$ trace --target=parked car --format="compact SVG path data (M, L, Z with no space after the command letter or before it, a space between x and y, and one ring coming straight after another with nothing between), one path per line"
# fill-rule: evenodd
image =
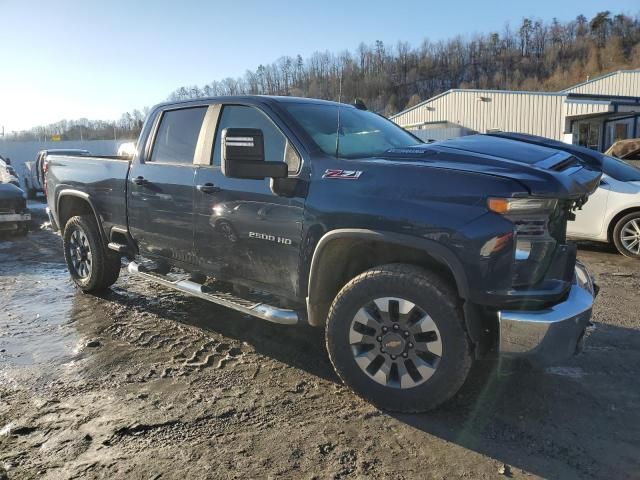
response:
M20 184L15 172L14 168L11 166L9 158L4 158L0 157L0 183L7 183L12 184L20 188Z
M47 158L51 154L70 156L86 156L91 155L89 151L82 149L46 149L38 152L34 161L35 165L30 168L29 178L25 184L26 189L27 197L30 198L34 198L38 192L45 192L44 177L44 172L46 168Z
M122 256L129 258L129 271L143 278L265 320L288 325L305 323L325 329L328 354L340 378L356 392L381 408L406 412L430 410L452 396L465 381L473 361L496 349L503 358L525 359L539 366L564 360L578 350L588 330L596 288L585 268L576 263L576 246L565 242L566 221L597 187L601 174L601 154L581 148L535 137L509 134L469 136L428 145L386 119L359 107L311 99L243 96L214 98L165 104L155 107L144 125L133 162L93 156L77 157L50 155L47 175L48 209L53 225L62 229L63 253L72 279L82 291L91 292L110 287L118 278Z
M576 220L569 223L567 233L573 238L580 240L589 240L613 244L620 253L626 256L640 259L640 169L623 161L610 156L604 156L603 169L603 175L599 187L591 197L586 205L576 212Z
M18 187L12 183L6 183L0 182L0 234L10 233L25 234L28 232L31 215L29 210L26 205L26 200L24 196L24 192Z
M604 154L624 160L640 161L640 139L636 138L637 139L630 139L620 140L614 143Z
M24 162L22 173L22 186L26 194L28 199L34 199L38 192L43 192L42 186L40 182L36 168L36 163L32 161Z

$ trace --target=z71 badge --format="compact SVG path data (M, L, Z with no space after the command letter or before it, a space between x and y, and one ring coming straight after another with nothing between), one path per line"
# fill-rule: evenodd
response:
M357 180L361 175L362 171L353 170L331 169L326 169L324 173L322 178L335 179L353 180Z

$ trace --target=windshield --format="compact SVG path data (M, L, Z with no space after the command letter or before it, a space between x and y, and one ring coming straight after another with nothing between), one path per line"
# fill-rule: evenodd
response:
M640 169L614 157L603 155L604 159L603 164L603 172L616 180L625 182L640 181Z
M342 158L363 158L377 156L392 148L412 146L422 142L390 121L372 112L357 109L349 106L339 107L329 104L291 103L286 102L283 106L295 119L324 153ZM338 130L338 110L339 112L339 137L337 136Z

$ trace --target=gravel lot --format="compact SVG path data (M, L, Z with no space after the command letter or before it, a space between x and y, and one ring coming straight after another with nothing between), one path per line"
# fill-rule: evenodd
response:
M594 313L598 328L583 354L555 368L498 376L496 362L480 362L471 379L455 399L433 413L421 415L390 415L373 408L340 385L328 362L320 331L269 324L133 278L124 272L112 290L101 297L82 294L71 286L63 261L59 236L38 225L26 239L0 240L0 479L67 478L189 479L194 478L537 478L640 478L640 302L637 293L640 282L640 263L624 258L604 246L583 246L578 255L597 277L601 290Z

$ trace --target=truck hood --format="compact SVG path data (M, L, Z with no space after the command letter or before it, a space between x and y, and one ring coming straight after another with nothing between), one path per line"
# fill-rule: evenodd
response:
M534 196L568 199L586 199L597 187L602 173L593 162L586 161L572 152L525 141L489 135L472 135L445 141L389 150L381 157L387 161L421 163L433 167L464 171L507 178L519 182Z

